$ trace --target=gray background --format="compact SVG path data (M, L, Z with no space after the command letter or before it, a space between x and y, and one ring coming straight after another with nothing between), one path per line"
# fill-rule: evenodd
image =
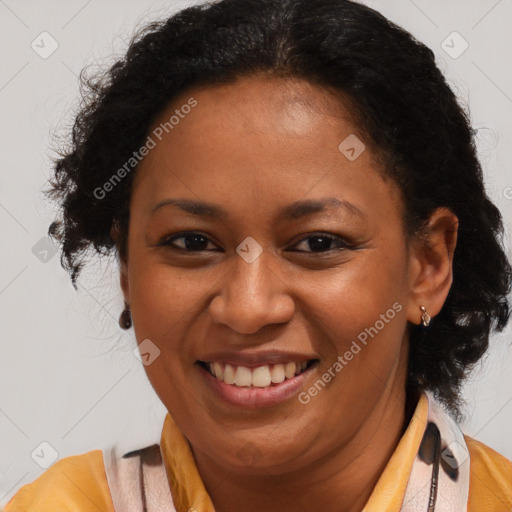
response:
M15 491L41 474L54 455L61 458L116 444L119 453L158 441L166 411L148 382L142 366L133 354L136 344L132 331L123 333L116 322L122 307L115 261L95 261L85 270L76 293L46 238L47 227L53 219L52 206L46 203L41 193L50 172L53 134L68 130L78 96L77 76L84 65L105 66L122 54L135 27L196 2L144 0L34 1L0 0L0 127L0 233L2 244L0 254L0 331L2 347L0 369L0 504L5 504ZM384 2L365 2L410 31L436 52L438 64L463 102L469 105L473 125L479 129L478 149L485 171L489 193L504 214L509 255L512 214L512 31L512 0L479 0L396 0ZM467 417L463 430L512 459L512 374L511 329L492 339L492 350L465 387ZM459 56L466 40L469 47ZM59 47L49 56L53 44Z

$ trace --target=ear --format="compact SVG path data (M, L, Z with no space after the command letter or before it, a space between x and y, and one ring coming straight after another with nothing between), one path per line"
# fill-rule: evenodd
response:
M131 304L129 286L128 272L127 263L127 259L120 249L120 236L118 224L114 223L109 234L116 245L119 257L120 267L120 286L123 294L124 300L127 304Z
M409 259L409 280L410 298L407 311L407 319L412 323L417 325L421 323L422 312L419 306L424 306L427 312L432 318L440 312L447 297L453 281L453 258L457 241L458 219L448 208L443 207L435 210L431 216L425 231L411 243Z

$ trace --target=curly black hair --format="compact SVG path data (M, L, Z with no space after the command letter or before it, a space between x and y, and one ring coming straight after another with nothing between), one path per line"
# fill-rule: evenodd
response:
M433 51L372 8L347 0L221 0L187 8L163 21L150 23L134 36L125 56L105 72L88 78L81 74L82 101L66 151L60 151L47 194L59 203L61 217L50 226L48 233L62 245L61 264L70 273L74 287L89 248L101 254L113 253L125 259L131 189L136 167L105 196L97 192L145 141L153 121L175 97L194 87L232 83L236 78L262 72L271 77L299 78L337 91L350 101L359 127L383 161L385 173L399 185L404 199L404 224L408 238L420 234L436 208L445 206L459 218L458 241L454 256L453 283L444 306L427 330L415 325L411 330L408 384L433 392L455 416L460 417L461 387L466 376L488 349L490 331L502 331L508 322L511 267L503 248L503 226L500 212L486 194L468 112L460 104L436 65ZM114 240L110 231L115 224L120 230L120 239Z

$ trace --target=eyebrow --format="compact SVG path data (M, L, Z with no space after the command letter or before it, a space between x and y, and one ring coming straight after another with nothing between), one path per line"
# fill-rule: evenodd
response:
M314 200L307 200L297 201L286 206L279 212L277 222L296 220L304 217L323 212L329 209L343 209L352 214L366 219L366 214L353 204L345 200L330 197ZM150 214L152 215L162 208L168 206L173 206L193 215L215 219L226 219L229 215L226 209L221 206L201 201L186 199L167 199L160 202L152 208Z

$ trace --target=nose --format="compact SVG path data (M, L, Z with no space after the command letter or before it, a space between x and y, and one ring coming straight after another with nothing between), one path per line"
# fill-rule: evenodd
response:
M215 323L225 325L242 334L253 334L266 325L288 323L293 316L295 306L287 284L278 271L270 267L268 254L264 251L255 261L249 263L239 256L235 256L232 268L226 273L220 284L220 290L210 303L209 310L212 319Z

